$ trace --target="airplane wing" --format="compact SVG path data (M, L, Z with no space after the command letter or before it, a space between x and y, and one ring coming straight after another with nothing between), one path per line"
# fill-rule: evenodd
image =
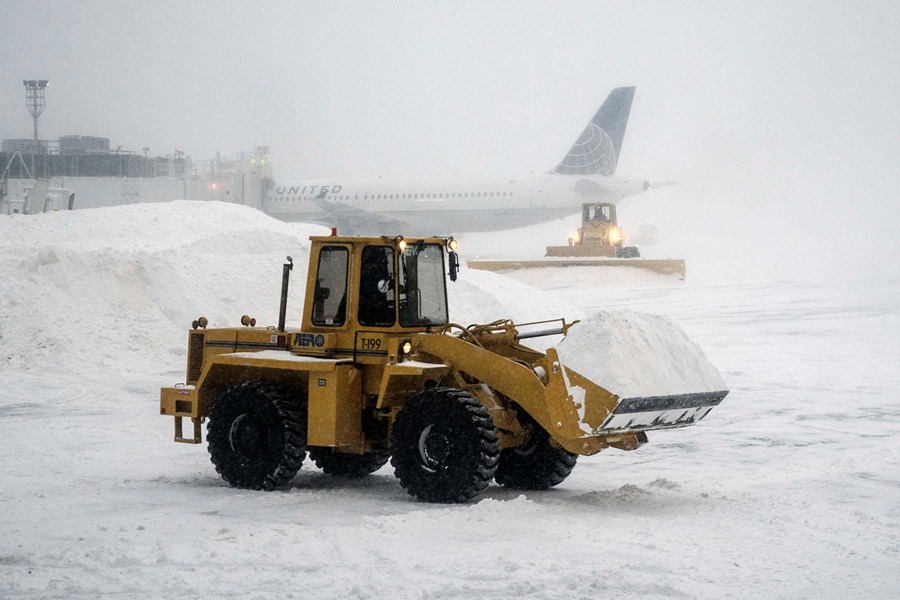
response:
M319 224L331 227L335 227L344 234L348 235L394 233L401 233L405 226L405 222L370 211L340 203L331 202L322 197L315 197L310 200L329 215L324 219L318 220Z

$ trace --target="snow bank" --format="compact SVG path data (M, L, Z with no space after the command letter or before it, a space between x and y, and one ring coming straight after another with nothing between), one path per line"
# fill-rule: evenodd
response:
M719 372L707 359L700 347L690 339L678 325L666 317L629 311L604 311L593 315L572 327L567 336L557 347L562 363L621 397L637 397L726 390L726 386Z
M251 314L262 325L277 323L282 262L290 254L295 263L289 300L288 326L299 327L309 250L308 236L325 233L322 227L279 222L256 210L234 204L203 202L173 202L0 218L0 278L5 284L0 295L0 364L22 370L59 375L86 373L121 379L124 373L154 377L183 369L186 348L185 335L192 320L205 315L213 326L236 326L242 314ZM725 388L713 367L675 325L656 316L602 312L571 329L570 338L561 345L565 363L619 394L690 391ZM570 320L585 317L583 312L550 293L494 273L464 269L457 282L448 284L451 320L465 326L509 317L519 323L564 317ZM532 346L541 351L561 338L529 339Z
M186 332L191 321L202 315L214 326L236 326L242 314L251 314L262 325L277 323L282 264L288 254L294 259L287 326L299 327L309 252L308 236L326 234L324 227L280 222L254 209L228 203L180 201L24 216L0 216L0 364L21 370L58 375L101 372L106 377L128 373L153 375L183 369ZM561 317L576 318L582 313L551 295L493 273L465 271L457 282L448 284L452 320L464 324L507 318L523 321Z
M308 254L308 235L323 233L320 227L282 223L250 208L224 203L176 202L0 218L0 365L55 375L96 372L98 366L103 376L121 377L123 372L157 373L182 366L186 332L191 321L203 313L213 325L237 324L243 311L255 315L262 323L277 321L282 261L290 253L304 278ZM295 306L302 302L303 286L294 286L290 297Z
M464 325L490 322L503 318L509 318L518 323L566 317L570 321L583 316L583 311L562 300L555 295L495 273L470 269L464 269L455 283L448 283L448 293L451 320L457 321Z

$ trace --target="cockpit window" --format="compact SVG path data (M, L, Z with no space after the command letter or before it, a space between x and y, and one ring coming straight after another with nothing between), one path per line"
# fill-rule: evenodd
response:
M443 255L443 247L438 244L426 244L421 242L408 245L400 256L399 266L400 314L400 325L405 326L438 326L447 324L448 318Z

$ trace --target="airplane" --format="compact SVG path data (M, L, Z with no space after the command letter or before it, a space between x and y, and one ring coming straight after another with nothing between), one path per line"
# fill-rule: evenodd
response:
M614 176L635 91L635 87L621 87L613 90L560 163L550 172L510 177L482 178L404 179L317 180L271 185L263 200L263 211L283 221L315 223L336 228L342 233L372 235L434 235L440 233L482 232L517 228L554 220L579 212L584 202L612 202L649 190L648 181Z

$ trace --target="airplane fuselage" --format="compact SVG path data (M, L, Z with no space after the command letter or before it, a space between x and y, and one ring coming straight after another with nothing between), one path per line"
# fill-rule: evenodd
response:
M475 232L514 228L540 223L577 213L584 202L613 202L646 190L649 185L643 180L601 175L563 175L542 173L513 178L479 178L417 179L316 180L273 185L265 196L263 208L270 216L287 221L313 222L359 233L390 234L402 232L407 235L429 235L441 232Z

